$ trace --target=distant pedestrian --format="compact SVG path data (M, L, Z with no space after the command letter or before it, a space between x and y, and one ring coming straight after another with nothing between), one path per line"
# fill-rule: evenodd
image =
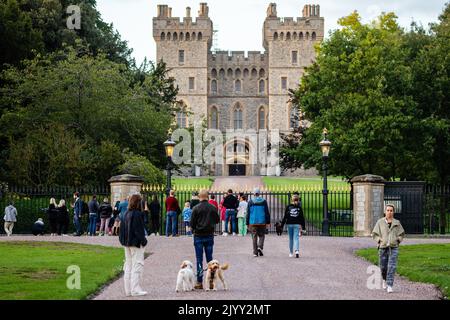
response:
M191 236L192 234L190 227L190 223L192 214L192 210L190 207L191 204L188 200L185 204L182 214L183 217L183 221L186 229L186 235Z
M207 263L213 259L214 233L215 225L220 222L217 208L208 203L208 191L202 190L199 195L200 203L194 207L192 211L191 224L192 229L197 264L197 284L195 285L195 289L203 289L203 253L205 254Z
M147 236L148 234L147 227L149 223L149 211L148 204L147 200L143 197L142 196L141 205L141 211L143 214L145 230L145 235Z
M76 230L74 234L74 236L81 236L82 234L82 229L81 220L82 214L83 202L80 196L79 192L75 192L73 196L75 200L74 205L73 203L72 207L74 210L74 215L73 222Z
M297 193L292 196L292 203L286 207L284 217L281 223L282 229L286 223L289 239L289 257L293 257L294 251L295 249L295 257L299 259L299 240L300 232L305 229L305 223L304 214L300 202L300 198Z
M225 226L227 227L223 235L226 236L230 234L236 235L236 212L238 208L239 204L239 202L237 198L233 195L233 193L232 189L228 189L227 195L224 199L223 206L226 210L225 215ZM228 223L231 222L231 231L228 227Z
M157 195L153 195L152 201L149 205L150 216L151 226L149 233L150 234L154 233L155 235L159 236L160 222L160 218L161 206L158 200L158 199Z
M57 208L58 212L58 235L60 235L67 236L69 224L69 212L66 206L65 200L61 199L59 203Z
M88 233L91 237L96 235L97 223L99 207L99 203L98 203L96 195L93 195L92 199L90 200L88 204L89 210L89 229Z
M237 216L238 222L238 234L241 236L245 236L247 233L246 218L247 208L248 204L246 195L241 195L238 210Z
M110 203L109 202L108 198L104 197L102 204L99 207L99 213L101 221L100 227L99 231L101 236L108 235L110 234L109 224L110 220L112 217L112 211L113 211Z
M124 215L128 209L129 204L128 201L129 197L127 197L122 200L124 201L121 201L118 207L119 215L120 220L122 220Z
M32 234L35 236L40 236L44 235L45 225L42 218L38 218L38 220L33 224L32 229Z
M200 202L199 197L199 193L196 191L192 193L192 197L190 203L190 207L192 210L194 206L195 208L195 204L196 205Z
M120 224L120 201L117 201L113 209L113 217L114 221L111 232L111 235L116 236L120 235L119 234Z
M216 198L214 194L211 194L210 196L210 200L208 202L214 206L217 208L215 209L219 209L219 205L215 199Z
M181 212L177 198L176 199L174 190L170 190L169 196L166 200L166 235L168 238L171 234L174 237L178 236L177 235L177 230L178 212L182 213Z
M49 206L47 210L48 217L50 226L50 236L55 236L57 235L58 215L59 213L57 209L57 206L55 198L51 198Z
M253 251L254 257L263 256L264 243L265 237L265 231L270 225L270 214L268 206L267 201L260 196L260 191L258 188L254 188L254 194L255 198L251 199L248 203L247 210L246 224L249 228L252 235L253 245Z
M124 282L125 292L126 296L142 296L147 294L147 292L143 290L140 283L143 276L144 266L144 257L145 247L147 244L147 240L145 236L145 230L143 216L142 212L140 211L141 205L140 203L142 199L140 195L136 194L130 197L128 208L121 219L121 224L119 240L121 244L125 247Z
M382 285L384 290L386 288L388 293L392 293L393 289L394 277L397 265L399 246L403 239L405 232L399 220L394 219L394 213L395 207L391 203L385 206L385 217L378 220L372 232L372 237L378 243L379 257L379 264L383 281Z
M11 201L5 209L4 212L4 229L7 235L7 236L11 236L13 232L13 228L16 221L17 223L17 217L18 215L17 210L14 206L13 202Z
M226 208L223 206L224 200L227 194L225 194L222 199L219 205L219 209L221 225L222 235L225 233L228 227L229 226L226 226L225 220Z

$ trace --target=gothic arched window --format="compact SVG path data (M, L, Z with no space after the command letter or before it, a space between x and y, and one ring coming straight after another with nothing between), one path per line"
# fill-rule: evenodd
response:
M260 80L259 83L259 93L261 94L265 93L265 82L264 80Z
M213 93L217 93L217 82L216 80L212 80L211 83L211 92Z
M242 86L241 82L240 80L236 80L235 83L235 91L237 92L241 92Z
M216 107L214 105L211 109L210 116L210 128L213 129L218 129L218 111Z
M190 41L190 34L188 31L186 34L186 41Z
M265 109L262 105L259 109L258 114L258 129L261 130L266 129L266 114Z
M183 102L179 102L178 105L178 110L176 114L176 121L179 128L187 128L187 107L185 103Z
M162 32L161 35L160 39L162 40L160 41L164 41L166 37L164 32Z
M314 41L316 40L316 34L314 31L312 34L311 40Z
M197 38L198 41L201 41L202 39L202 34L203 33L199 32Z
M243 129L243 114L242 107L238 104L237 104L234 110L233 115L234 125L234 129Z

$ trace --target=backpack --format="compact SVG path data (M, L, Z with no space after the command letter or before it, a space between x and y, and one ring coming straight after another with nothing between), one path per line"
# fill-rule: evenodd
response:
M87 202L81 200L82 202L82 208L81 213L82 215L89 214L89 208Z

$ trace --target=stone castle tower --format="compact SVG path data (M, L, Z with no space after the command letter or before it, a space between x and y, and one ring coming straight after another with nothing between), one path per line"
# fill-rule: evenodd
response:
M209 6L205 3L201 3L197 19L193 20L191 16L191 8L186 8L186 16L182 19L172 16L172 9L166 5L158 5L157 17L153 17L153 36L157 46L157 61L163 60L167 65L179 88L178 99L181 103L181 109L189 113L178 112L176 121L181 128L203 119L207 120L208 128L218 129L224 132L228 129L261 131L277 129L281 132L286 133L299 124L298 112L289 103L289 88L296 89L306 66L310 65L315 57L314 45L324 38L324 18L320 17L320 7L316 5L305 5L302 11L302 16L295 19L290 17L282 18L278 17L275 3L269 4L263 28L263 46L266 52L250 51L246 55L244 51L222 51L212 52L213 23L209 16ZM211 165L210 174L217 175L274 175L276 170L265 165L249 164L249 152L259 147L247 139L235 139L226 143L224 153L224 165Z

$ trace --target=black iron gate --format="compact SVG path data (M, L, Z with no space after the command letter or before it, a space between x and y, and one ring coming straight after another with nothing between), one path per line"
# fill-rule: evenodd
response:
M402 181L400 182L386 182L384 192L384 204L393 204L395 207L395 213L394 217L400 221L407 234L424 234L424 200L425 182L420 182Z

